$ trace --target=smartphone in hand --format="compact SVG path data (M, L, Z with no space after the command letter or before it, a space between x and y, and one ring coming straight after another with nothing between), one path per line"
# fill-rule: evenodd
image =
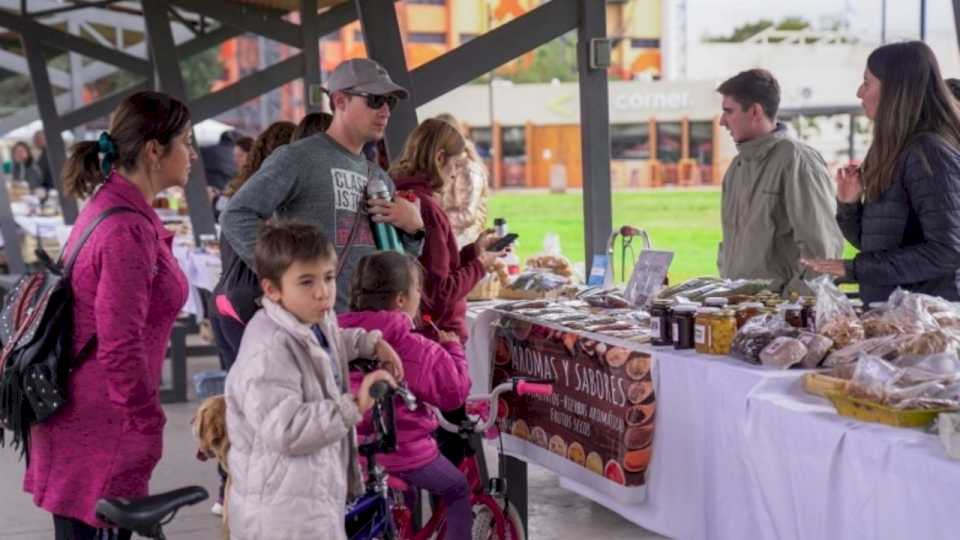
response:
M518 238L518 234L514 233L509 233L487 248L487 251L494 252L498 252L504 250Z

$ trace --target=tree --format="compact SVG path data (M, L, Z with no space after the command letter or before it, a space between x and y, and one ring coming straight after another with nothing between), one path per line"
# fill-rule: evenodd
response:
M778 24L768 19L763 19L753 22L749 22L736 27L730 35L724 36L704 36L703 42L720 43L737 43L742 42L769 28L774 27L778 30L791 31L797 31L806 29L811 27L810 23L801 17L795 16L783 18Z
M552 41L534 50L528 67L523 65L524 59L516 60L520 63L515 70L506 71L502 76L516 83L526 83L549 82L556 79L562 82L576 81L578 77L576 50L576 38L568 34ZM497 71L498 75L501 75L501 71Z

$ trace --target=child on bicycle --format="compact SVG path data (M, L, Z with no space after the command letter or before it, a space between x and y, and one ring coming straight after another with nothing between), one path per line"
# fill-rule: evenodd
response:
M381 369L366 375L355 392L349 391L347 363L359 357L378 359L398 378L403 376L399 358L378 330L339 329L333 309L336 297L336 255L333 245L316 226L296 223L264 224L255 249L255 266L264 292L263 307L246 326L236 361L226 380L227 427L232 446L228 459L231 481L225 502L232 539L271 539L324 538L345 539L344 518L347 497L363 493L354 427L374 403L368 392L372 384L383 379L393 385L395 377Z
M421 401L443 410L457 409L466 401L471 385L465 353L458 336L454 333L439 331L439 344L416 332L414 322L418 314L421 292L421 271L416 259L397 252L380 252L362 259L353 280L351 294L351 312L340 316L340 325L345 328L361 328L371 331L381 330L384 339L392 345L402 359L408 388ZM469 486L462 472L440 453L433 434L439 425L431 409L423 406L412 412L398 406L395 418L398 451L378 457L378 462L390 473L414 487L426 489L447 504L447 527L446 538L460 540L471 537L472 517ZM371 432L369 422L363 422L357 429L361 435ZM353 385L359 384L359 375L354 374Z

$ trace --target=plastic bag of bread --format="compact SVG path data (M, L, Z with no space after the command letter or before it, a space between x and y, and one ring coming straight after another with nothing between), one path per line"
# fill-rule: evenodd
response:
M934 330L917 334L911 334L900 336L897 340L897 346L900 354L912 356L923 356L944 353L956 354L960 349L960 344L956 335L951 332L942 330Z
M862 354L858 359L851 379L847 387L847 393L851 396L866 399L880 403L885 401L888 390L894 383L900 374L900 370L891 363L877 356L869 354Z
M818 333L831 339L836 347L841 348L863 340L865 336L864 327L856 313L850 300L833 282L830 276L825 275L807 283L816 293L816 328Z
M762 365L782 369L788 369L801 363L803 359L808 353L808 349L799 339L783 336L776 338L762 350L759 356Z
M797 339L807 347L807 353L801 361L802 368L811 369L819 366L833 347L833 342L829 338L810 332L801 332Z
M544 248L542 252L527 259L526 264L526 270L541 270L550 272L557 275L572 278L574 274L573 267L569 259L562 255L559 242L559 238L556 234L550 233L544 236Z
M785 322L782 318L775 314L768 313L751 318L735 335L732 343L731 356L756 365L761 363L760 354L775 338L783 336L795 337L800 333Z
M864 354L877 356L888 360L892 360L900 356L900 345L897 336L884 336L880 337L868 339L844 347L829 354L823 364L828 367L833 367L845 364L850 364L856 362L860 356Z

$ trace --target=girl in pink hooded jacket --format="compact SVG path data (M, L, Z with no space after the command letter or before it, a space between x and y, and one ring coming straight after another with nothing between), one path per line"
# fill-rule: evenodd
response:
M439 344L416 332L414 322L420 306L421 270L415 259L397 252L380 252L362 259L354 277L351 295L351 312L340 316L339 323L342 328L360 328L380 331L383 337L396 351L402 360L408 387L419 400L443 410L455 409L465 404L471 385L464 350L457 334L440 331ZM397 452L378 457L378 462L389 472L415 487L425 489L444 500L447 506L447 539L470 538L472 523L469 487L462 472L441 454L433 435L439 424L430 408L422 407L412 412L398 406L396 410ZM368 414L358 428L360 436L372 433ZM358 385L362 377L356 372L351 377L351 385Z

